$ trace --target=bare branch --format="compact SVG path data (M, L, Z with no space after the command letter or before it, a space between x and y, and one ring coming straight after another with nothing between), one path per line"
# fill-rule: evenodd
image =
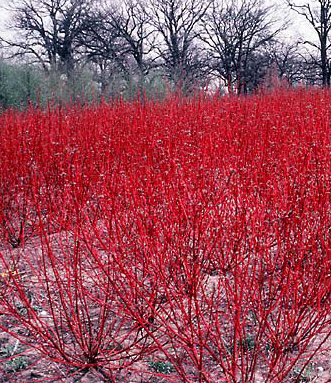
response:
M262 52L267 43L275 39L283 27L275 27L275 20L272 16L273 12L273 7L264 7L260 4L250 1L244 1L238 2L234 0L228 3L219 5L217 1L213 2L213 6L203 20L202 27L203 31L200 38L209 52L209 56L214 58L210 63L215 72L219 74L231 91L235 91L239 93L248 91L253 84L249 85L253 73L252 66L256 67L256 60L258 56L261 64L267 65L266 59L262 59ZM254 70L262 73L265 69L255 69ZM254 80L254 84L258 81L255 75Z
M12 28L18 32L12 40L6 39L5 44L12 49L18 50L12 54L35 56L42 63L43 67L64 72L68 75L72 72L76 59L80 45L80 41L78 38L82 33L94 1L96 0L22 0L18 4L14 3L12 7L13 16L11 22Z
M287 0L288 6L299 15L306 19L306 20L316 32L319 43L317 44L311 41L305 41L305 43L316 49L319 53L320 59L318 64L321 69L321 78L323 86L330 86L331 75L329 61L330 38L331 24L331 1L327 0L315 0L303 5L298 5L289 0Z

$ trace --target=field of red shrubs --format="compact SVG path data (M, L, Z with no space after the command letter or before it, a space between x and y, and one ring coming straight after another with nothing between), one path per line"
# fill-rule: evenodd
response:
M46 110L32 108L26 112L6 111L0 117L0 367L0 382L136 382L235 383L325 382L330 381L331 315L331 91L297 90L239 98L173 97L161 102L118 102L87 106L50 107Z

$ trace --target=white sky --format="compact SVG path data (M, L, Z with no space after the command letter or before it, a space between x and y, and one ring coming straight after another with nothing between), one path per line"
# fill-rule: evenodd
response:
M316 40L316 33L309 24L304 18L299 16L294 12L289 10L289 9L286 5L286 0L264 0L264 4L276 5L277 15L281 21L288 20L289 24L288 31L284 34L288 39L292 39L296 40L299 38L310 40ZM10 29L9 32L6 28L6 24L9 18L9 14L6 8L7 4L11 3L12 4L14 0L0 0L0 33L10 34ZM312 3L312 0L295 0L294 2L297 4L301 4L309 2Z
M290 39L296 40L300 39L305 40L312 40L316 41L316 33L312 27L309 23L304 17L299 15L288 7L285 0L266 0L265 2L271 5L275 5L277 12L276 18L277 17L282 21L288 21L288 26L287 30L284 34ZM311 0L292 0L294 4L300 5L309 3L311 4L315 2Z

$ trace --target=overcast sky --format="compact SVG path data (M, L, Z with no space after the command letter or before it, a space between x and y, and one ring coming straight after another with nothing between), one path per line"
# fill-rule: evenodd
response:
M286 35L295 40L297 40L300 38L310 40L316 40L316 33L307 20L303 17L298 15L287 6L285 0L267 0L266 2L276 6L278 16L280 20L288 20L288 31L286 31ZM314 2L310 0L293 0L293 3L300 5Z
M289 10L285 4L285 0L265 0L265 3L276 5L277 12L278 16L281 21L285 20L289 20L289 25L288 30L285 34L288 39L292 39L296 40L301 37L301 38L309 40L316 40L316 33L309 24L304 18L299 16L294 12ZM6 31L6 33L10 33L10 31L6 30L6 23L8 22L9 14L6 10L6 4L14 2L11 0L0 0L0 32L3 33ZM295 0L295 4L303 4L312 0Z

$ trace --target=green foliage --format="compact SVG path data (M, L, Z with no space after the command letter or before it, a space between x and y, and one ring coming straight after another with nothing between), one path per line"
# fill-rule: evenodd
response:
M36 103L39 96L39 85L40 83L38 73L33 67L26 65L8 64L3 61L0 61L0 104L2 108L15 107L25 107L30 102Z
M314 365L313 363L309 363L308 365L303 368L305 369L303 369L299 366L294 367L294 368L291 375L294 381L302 383L303 382L309 382L311 381L314 369Z
M20 357L17 357L7 361L5 364L5 369L6 373L14 373L21 370L25 369L29 364L29 362L27 358L23 356L18 356Z
M76 67L73 73L69 77L58 72L51 71L47 73L41 68L35 65L14 63L0 59L0 109L6 109L11 107L18 108L26 108L29 104L45 106L50 101L57 103L80 102L84 103L98 100L102 97L106 99L112 99L121 97L127 100L135 99L139 94L150 99L163 99L171 89L163 73L157 70L151 72L147 75L132 74L125 76L121 73L116 72L112 73L107 73L103 79L103 88L100 84L101 78L94 73L93 69L86 67L82 68Z
M4 371L7 373L14 373L24 369L29 366L29 361L27 357L26 356L18 355L18 354L22 352L22 348L18 346L18 343L14 344L16 345L12 344L4 346L0 349L0 355L1 359L3 358L8 360L4 363Z
M41 98L41 103L44 104L51 100L57 102L78 102L76 101L88 102L97 98L98 92L93 81L92 73L86 70L78 69L69 77L57 72L51 72L47 75L44 76L41 86L42 87Z
M173 366L170 362L164 361L150 361L149 364L150 368L154 370L155 372L163 374L169 374L175 371L174 367Z
M58 73L45 73L42 69L32 65L24 64L16 64L10 63L0 60L0 107L4 109L12 107L19 108L25 108L30 104L46 105L47 102L51 100L55 102L86 101L90 101L96 98L97 91L93 84L92 73L88 71L78 70L69 78Z

